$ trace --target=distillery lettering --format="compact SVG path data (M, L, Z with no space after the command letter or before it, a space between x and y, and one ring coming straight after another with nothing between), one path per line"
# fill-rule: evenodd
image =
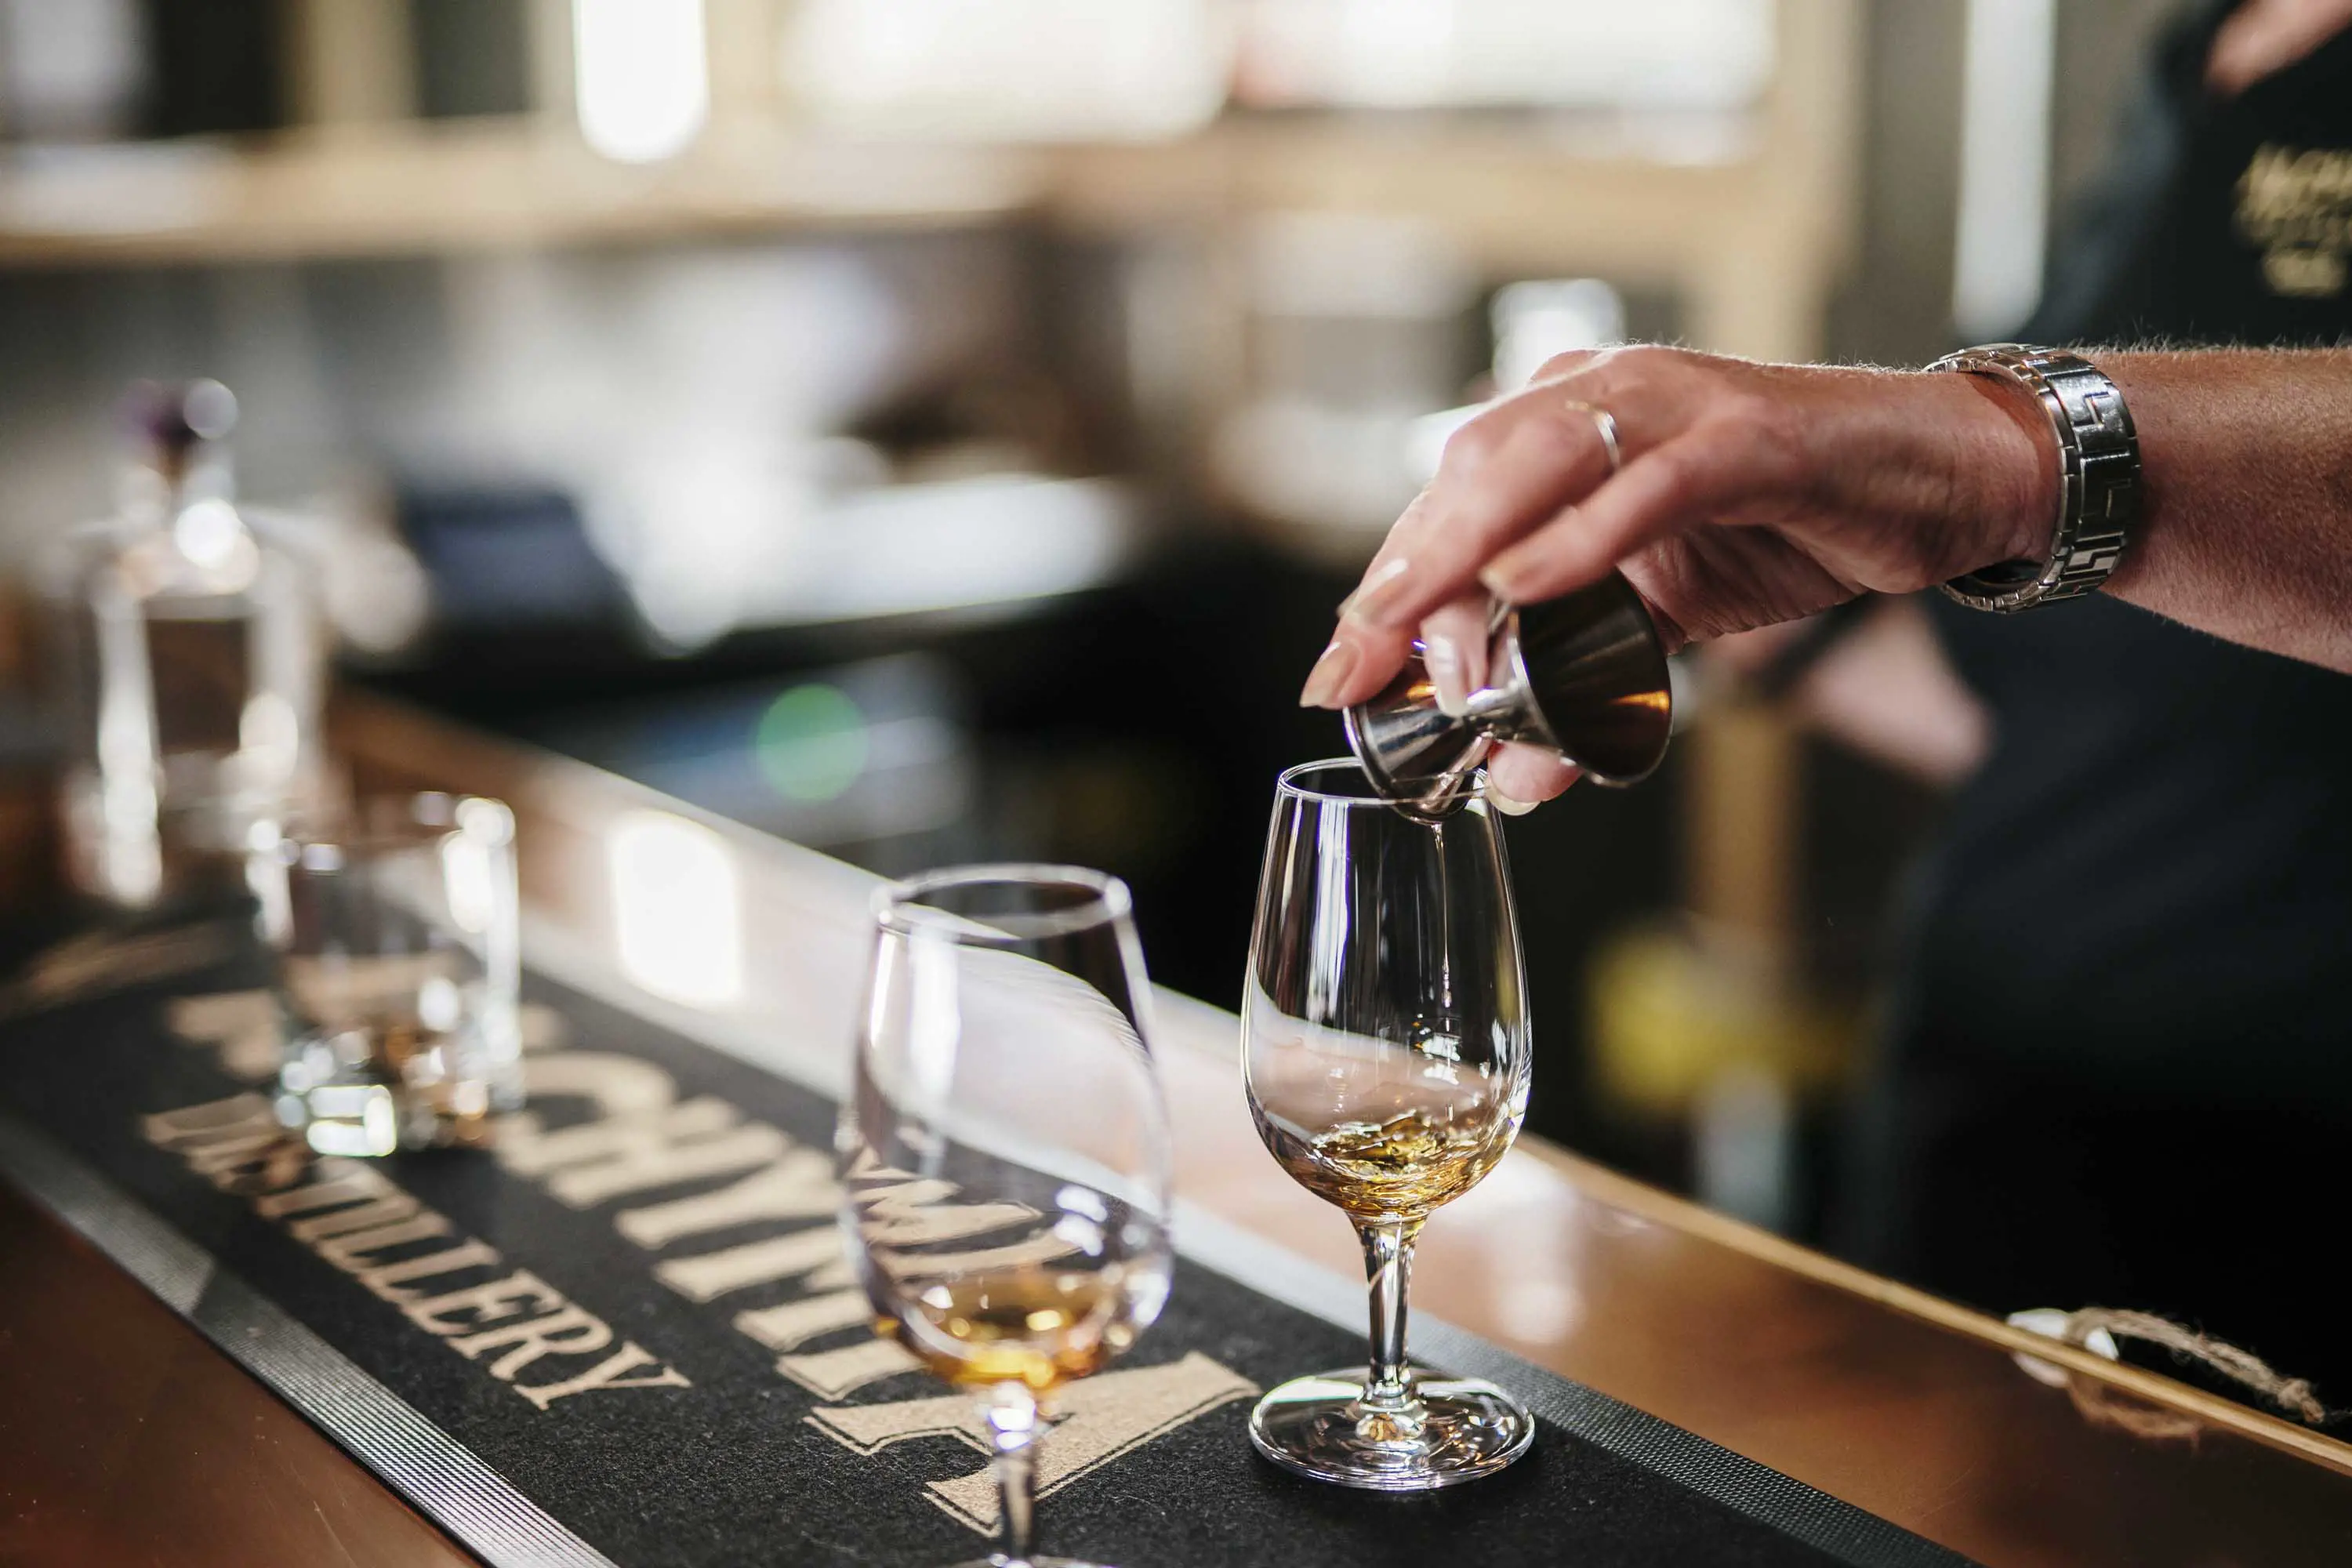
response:
M633 1341L615 1345L611 1327L531 1271L509 1268L489 1245L457 1234L451 1222L395 1185L378 1166L343 1159L302 1160L262 1096L241 1095L142 1118L142 1131L151 1142L182 1156L191 1170L223 1190L247 1196L258 1215L280 1224L291 1237L468 1360L543 1412L563 1400L596 1392L689 1386L689 1380Z

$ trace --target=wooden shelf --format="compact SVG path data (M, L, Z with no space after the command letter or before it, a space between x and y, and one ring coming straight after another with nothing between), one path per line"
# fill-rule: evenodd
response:
M690 155L657 165L632 166L598 157L570 133L537 121L485 120L307 132L243 142L193 142L28 150L0 164L0 268L176 264L490 250L749 232L950 226L999 220L1037 207L1045 194L1045 167L1035 155L1015 149L824 142L766 123L712 128Z
M173 264L446 252L794 230L959 226L1044 212L1083 227L1122 229L1267 208L1352 206L1432 216L1482 257L1502 263L1557 255L1563 246L1654 265L1666 236L1677 247L1698 242L1752 184L1756 161L1734 138L1717 137L1712 157L1660 158L1655 141L1571 142L1524 126L1349 119L1238 117L1177 142L1049 147L830 141L761 121L715 128L685 157L638 167L603 160L562 129L533 121L457 121L293 134L247 142L183 142L24 151L0 165L0 267Z

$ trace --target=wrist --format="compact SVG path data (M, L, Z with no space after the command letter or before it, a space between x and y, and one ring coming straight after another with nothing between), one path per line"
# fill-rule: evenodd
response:
M1953 514L1948 519L1953 548L1951 576L2012 561L2046 562L2050 557L2061 506L2058 445L2044 411L2032 394L2013 384L1972 374L1937 373L1953 405L1954 466Z

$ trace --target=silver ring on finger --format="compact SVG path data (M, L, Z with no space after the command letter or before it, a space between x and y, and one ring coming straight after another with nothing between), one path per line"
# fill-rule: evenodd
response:
M1622 469L1623 460L1616 421L1607 410L1591 403L1572 399L1567 401L1566 406L1584 414L1591 420L1603 446L1612 476Z

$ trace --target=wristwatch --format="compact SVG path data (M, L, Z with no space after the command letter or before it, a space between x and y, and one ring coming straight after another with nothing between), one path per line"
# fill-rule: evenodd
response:
M1946 595L1970 608L2011 614L2089 595L2101 586L2119 563L2139 509L2142 468L2136 430L2125 399L2114 383L2089 362L2068 352L2018 344L1991 344L1962 351L1937 361L1928 369L1979 375L2010 382L2032 394L2050 421L2059 451L2060 506L2048 559L2000 563L1941 584Z

